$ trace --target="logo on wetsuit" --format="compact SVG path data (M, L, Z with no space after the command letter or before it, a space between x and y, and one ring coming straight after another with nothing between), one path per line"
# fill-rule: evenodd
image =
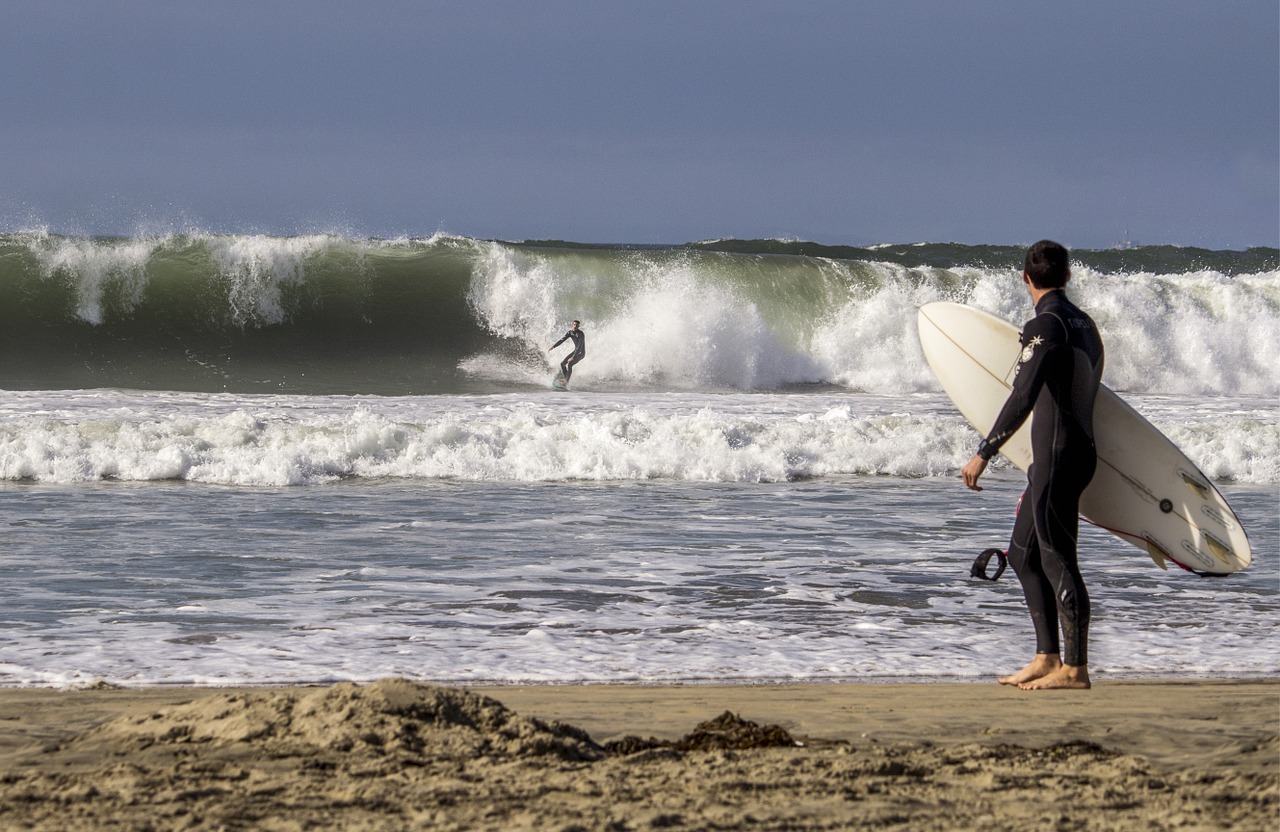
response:
M1019 360L1019 366L1015 369L1015 373L1021 368L1021 364L1028 362L1033 357L1035 348L1044 342L1042 336L1035 336L1027 343L1021 353Z

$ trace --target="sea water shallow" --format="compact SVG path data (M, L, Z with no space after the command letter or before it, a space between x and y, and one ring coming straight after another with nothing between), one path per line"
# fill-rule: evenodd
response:
M1034 646L1017 584L1010 572L994 585L967 577L975 553L1004 541L1023 482L1017 471L996 471L981 494L970 493L953 478L846 477L783 483L637 482L469 482L356 479L299 487L113 482L0 484L0 523L7 539L0 553L0 685L81 685L100 678L122 684L258 684L370 679L391 675L441 682L595 682L728 680L977 679L1014 669ZM1092 669L1101 677L1276 675L1275 630L1280 621L1280 547L1275 486L1223 485L1251 535L1256 559L1250 571L1208 580L1174 569L1162 573L1143 553L1094 528L1083 530L1083 563L1094 601Z

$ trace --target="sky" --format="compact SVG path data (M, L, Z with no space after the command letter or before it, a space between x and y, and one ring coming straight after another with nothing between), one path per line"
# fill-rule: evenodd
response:
M1101 248L1123 241L1230 249L1280 244L1280 5L1273 0L1158 0L1049 2L1045 0L682 0L463 0L439 2L7 0L0 40L0 232L42 227L67 235L184 231L281 234L332 232L385 238L446 233L485 238L665 244L724 237L801 239L833 244L928 242L1023 244L1048 236L1074 247Z

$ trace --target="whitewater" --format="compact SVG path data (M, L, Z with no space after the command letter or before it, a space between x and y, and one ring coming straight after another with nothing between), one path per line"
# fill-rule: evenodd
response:
M973 555L1007 537L1022 475L998 460L982 496L965 491L956 476L978 439L933 382L916 337L915 308L934 299L968 303L1020 324L1031 311L1018 277L1022 248L939 244L844 247L797 241L708 241L660 247L448 237L384 240L325 234L296 237L188 233L124 238L67 237L36 229L0 235L0 517L8 543L0 553L1 684L244 684L406 676L436 681L683 681L724 679L981 678L1013 668L1029 629L1014 581L975 585L967 573ZM1098 675L1275 675L1271 635L1280 618L1280 252L1151 248L1074 252L1071 296L1096 319L1108 349L1105 381L1166 434L1225 492L1249 533L1256 561L1249 571L1217 582L1157 569L1141 551L1087 528L1081 548L1095 600L1095 658ZM589 347L568 394L548 389L561 350L547 351L574 318L582 321Z

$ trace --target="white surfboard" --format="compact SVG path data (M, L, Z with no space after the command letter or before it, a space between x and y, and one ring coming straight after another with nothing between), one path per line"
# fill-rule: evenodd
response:
M1208 478L1171 441L1106 386L1100 388L1093 415L1099 467L1081 499L1080 511L1083 518L1147 552L1162 569L1170 561L1200 575L1224 575L1246 568L1251 562L1251 546L1237 516ZM1018 327L984 311L955 303L937 302L919 307L918 326L924 354L937 379L963 415L984 436L989 432L1009 394L1021 351ZM999 451L1025 472L1032 461L1029 419Z
M559 391L568 391L568 383L563 374L564 373L558 373L553 379L551 383L552 389Z

